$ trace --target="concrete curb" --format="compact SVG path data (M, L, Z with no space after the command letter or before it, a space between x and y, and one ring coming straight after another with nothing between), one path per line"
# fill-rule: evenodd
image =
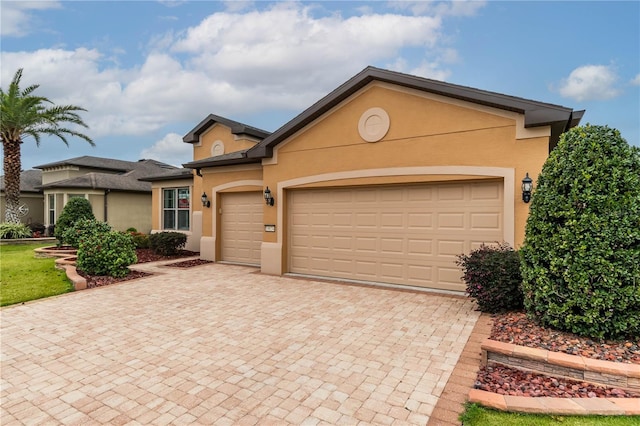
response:
M640 415L640 398L563 398L541 397L530 397L503 395L476 389L471 389L468 398L470 402L477 403L481 405L503 411L507 411L544 414L569 415Z

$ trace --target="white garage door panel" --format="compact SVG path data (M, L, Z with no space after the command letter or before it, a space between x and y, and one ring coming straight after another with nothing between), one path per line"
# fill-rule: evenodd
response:
M258 192L244 192L240 193L228 193L222 194L222 220L221 224L222 238L221 246L222 250L221 257L223 261L239 263L259 265L261 258L261 251L263 220L263 201L262 194Z
M289 195L290 229L290 272L350 279L393 283L462 291L464 287L460 280L461 272L455 262L458 255L479 247L482 242L490 243L503 240L503 219L502 182L457 183L356 189L358 188L292 191Z

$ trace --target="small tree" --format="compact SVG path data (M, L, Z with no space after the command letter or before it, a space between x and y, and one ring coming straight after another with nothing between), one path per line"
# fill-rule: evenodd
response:
M85 109L74 105L55 105L48 98L33 95L34 91L38 89L39 85L31 85L21 90L20 86L22 75L22 69L18 69L7 90L0 89L0 137L2 141L4 154L3 161L6 203L5 222L20 223L20 217L18 213L20 196L21 146L25 137L33 137L39 147L42 135L49 135L57 137L68 146L67 136L74 136L83 139L91 145L95 145L89 137L71 128L63 127L68 123L81 127L88 127L77 113Z
M529 315L537 319L544 325L592 337L615 337L640 336L640 149L628 145L617 130L602 126L587 126L575 128L562 135L559 144L550 155L538 179L527 224L525 241L520 250L521 257L525 307Z
M64 241L64 233L69 228L77 221L81 219L95 219L91 205L85 198L76 197L69 200L63 209L59 217L55 226L55 236L61 245Z

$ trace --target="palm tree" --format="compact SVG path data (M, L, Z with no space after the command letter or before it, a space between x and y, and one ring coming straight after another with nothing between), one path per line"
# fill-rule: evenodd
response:
M61 127L61 123L70 123L88 128L76 111L87 111L80 107L72 105L56 106L48 98L31 95L40 85L32 85L21 91L20 82L23 69L19 69L15 74L9 87L6 92L0 88L1 105L0 120L0 137L2 141L4 154L4 171L6 206L5 221L13 223L20 223L18 212L20 198L21 146L24 137L32 136L39 147L41 135L50 135L57 136L68 146L68 142L64 135L80 137L92 146L96 146L90 137L66 127Z

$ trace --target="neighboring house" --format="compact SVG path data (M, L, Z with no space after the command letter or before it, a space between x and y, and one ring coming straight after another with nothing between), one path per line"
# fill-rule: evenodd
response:
M217 261L259 265L263 273L280 275L285 273L458 291L465 290L455 257L490 242L503 241L517 247L522 244L529 205L523 202L521 182L527 173L535 181L550 151L556 144L561 133L578 124L584 111L368 67L271 134L215 115L208 116L183 138L193 145L194 161L184 165L196 174L172 181L153 180L153 229L172 228L174 205L180 215L180 187L190 195L206 194L206 202L193 200L188 233L192 244L198 245L202 258ZM275 203L264 201L271 196Z
M29 224L44 224L44 207L42 191L40 187L42 180L42 172L39 170L28 170L21 172L20 183L20 219L22 223ZM0 176L0 222L4 222L5 218L5 212L6 206L4 188L4 176Z
M42 170L41 188L44 199L44 213L43 223L47 226L55 223L67 201L74 197L82 197L89 200L96 219L110 224L113 229L123 231L131 227L135 228L139 231L147 233L151 230L151 183L140 181L139 178L146 176L172 172L178 168L157 161L144 159L134 162L89 156L83 156L41 165L35 167Z

